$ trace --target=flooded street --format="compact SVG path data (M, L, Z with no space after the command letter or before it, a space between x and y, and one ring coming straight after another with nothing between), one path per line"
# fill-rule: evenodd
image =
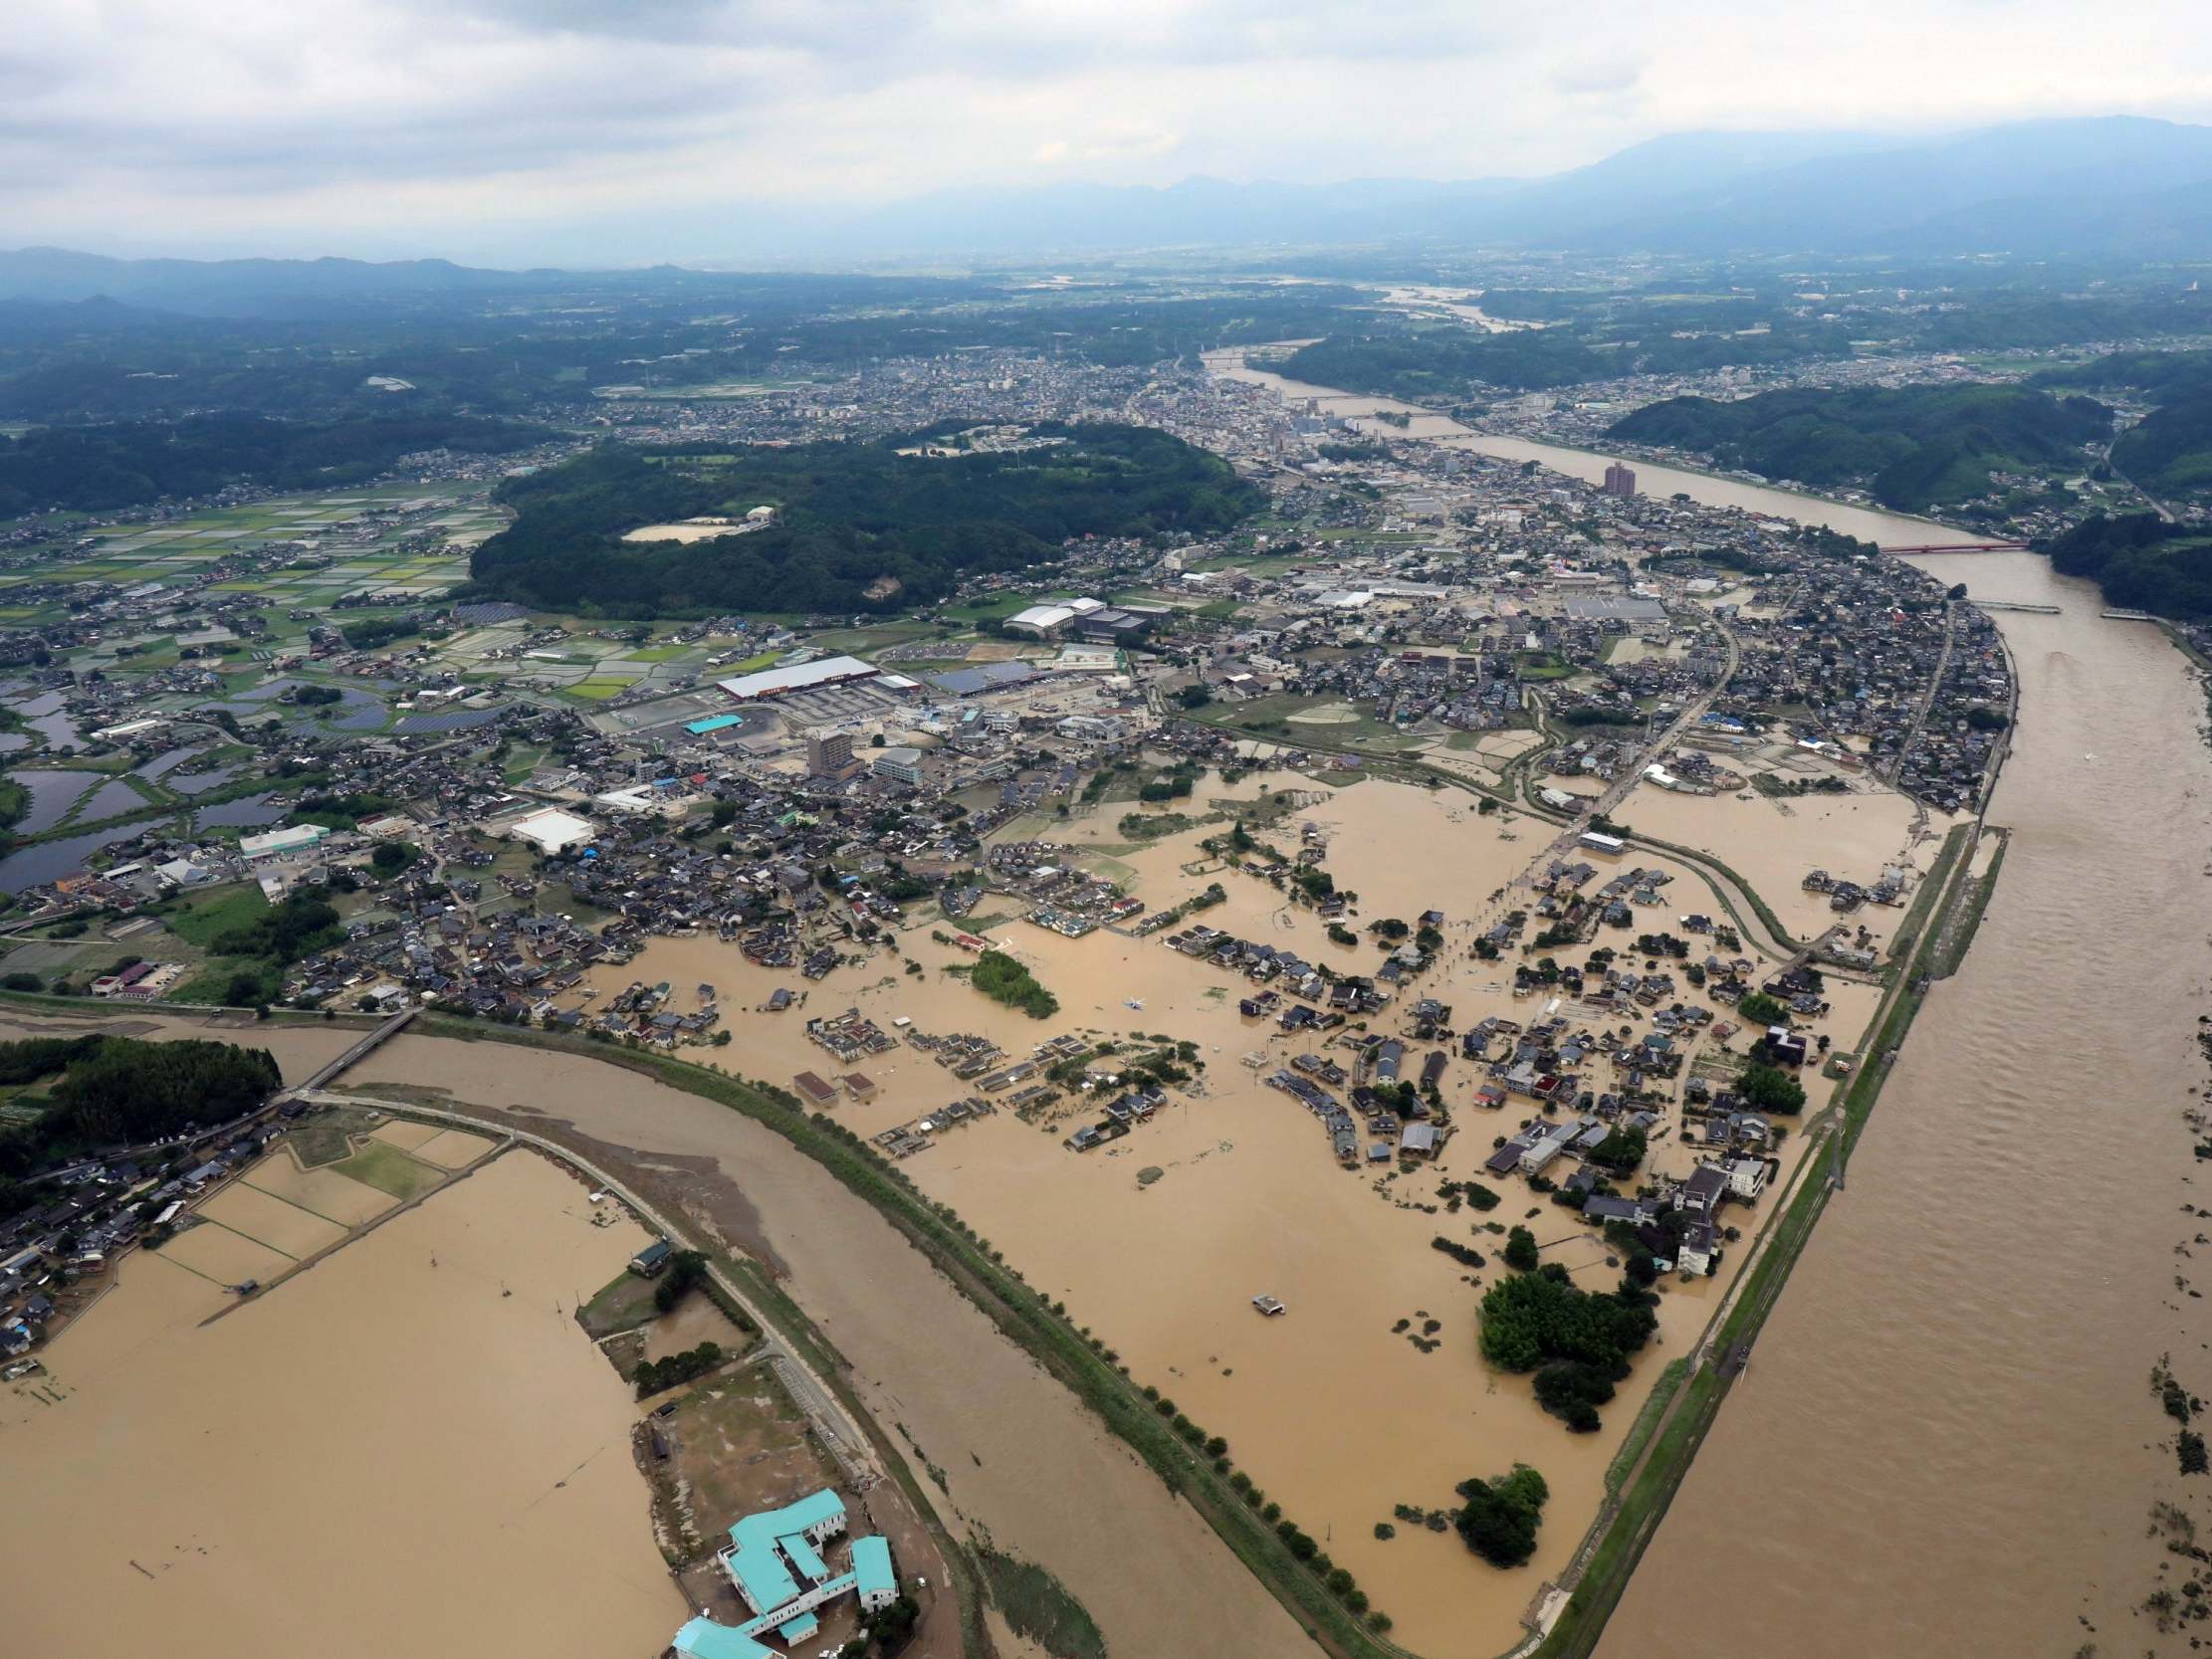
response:
M2205 705L2180 656L2150 625L2100 620L2098 594L2030 554L1921 560L1974 595L2064 606L2062 616L1996 613L2020 670L2022 726L1989 815L2014 831L1995 896L1961 973L1935 987L1857 1149L1847 1191L1830 1208L1606 1634L1609 1659L1905 1654L2137 1654L2152 1646L2152 1626L2127 1611L2157 1584L2161 1547L2144 1536L2153 1498L2187 1498L2146 1375L2163 1351L2192 1390L2212 1386L2205 1306L2175 1283L2195 1280L2197 1220L2176 1211L2207 1199L2180 1116L2205 1069L2192 1043L2206 979L2212 761L2196 735ZM1730 1574L1759 1586L1759 1617L1747 1624L1710 1619L1712 1562L1724 1553Z
M2188 1290L2198 1194L2183 1122L2206 976L2212 764L2198 738L2203 694L2154 628L2098 619L2098 598L2026 554L1924 560L1978 596L2063 605L2063 615L1998 614L2020 670L2022 729L1989 815L2016 832L1976 948L1930 998L1834 1201L1606 1635L1617 1659L1860 1655L2137 1653L2148 1634L2128 1610L2157 1581L2145 1511L2181 1487L2145 1375L2170 1350L2183 1385L2212 1395L2205 1319ZM1660 1281L1659 1330L1592 1434L1574 1435L1477 1353L1475 1305L1501 1266L1453 1260L1434 1240L1494 1256L1513 1221L1592 1288L1618 1281L1600 1237L1514 1179L1487 1216L1442 1201L1533 1109L1477 1103L1486 1071L1438 1038L1452 1131L1433 1164L1340 1166L1318 1122L1265 1078L1297 1055L1351 1055L1237 1010L1254 985L1149 937L1050 933L995 896L964 923L1019 958L1061 1004L1041 1021L987 999L961 975L974 959L925 921L817 981L758 966L714 936L658 937L565 1000L589 1016L634 982L672 986L671 1011L718 1004L732 1041L681 1057L787 1090L797 1073L867 1074L828 1110L871 1137L977 1093L916 1045L841 1061L806 1036L806 1020L854 1009L889 1033L987 1036L1015 1061L1048 1038L1193 1045L1200 1078L1126 1138L1081 1154L1064 1144L1114 1088L947 1130L900 1167L1208 1434L1393 1617L1393 1639L1428 1659L1489 1659L1580 1545L1615 1455L1664 1365L1694 1346L1777 1199L1738 1209L1717 1278ZM509 1152L211 1326L227 1280L267 1276L382 1210L330 1173L275 1166L162 1251L128 1256L119 1286L49 1350L56 1399L0 1390L0 1480L38 1503L9 1505L15 1631L25 1652L495 1652L615 1656L655 1652L685 1611L652 1544L626 1389L568 1318L643 1239L637 1227L593 1228L581 1187L540 1159ZM423 1034L424 1020L346 1073L345 1088L426 1091L553 1136L765 1264L842 1354L865 1407L959 1517L1058 1576L1123 1656L1302 1655L1311 1642L1200 1518L866 1203L776 1134L734 1111L578 1053ZM1590 1034L1586 1081L1605 1090L1645 1014L1514 992L1513 963L1473 953L1559 826L1452 790L1265 772L1200 782L1189 818L1252 809L1262 845L1324 844L1356 939L1330 938L1315 911L1204 851L1224 815L1151 837L1120 800L1026 826L1159 910L1223 890L1194 921L1360 973L1383 962L1369 923L1442 913L1438 960L1371 1025L1405 1037L1411 999L1438 997L1453 1030L1556 1013ZM1843 794L1693 796L1640 784L1620 811L1638 833L1719 855L1806 938L1836 919L1805 873L1924 875L1950 822L1859 776ZM1542 1470L1553 1498L1528 1571L1493 1570L1448 1531L1376 1527L1524 1461ZM1643 484L1902 545L1936 526L1637 463ZM295 1080L350 1043L350 1029L178 1018L129 1009L107 1028L268 1046ZM1599 879L1645 870L1620 947L1729 902L1690 861L1633 848ZM1419 411L1410 434L1594 478L1606 458L1481 435ZM468 1169L484 1147L457 1131L394 1122L375 1139L441 1169ZM1856 1049L1880 988L1837 971L1816 1033ZM1413 407L1286 382L1216 353L1215 369L1349 413ZM1685 1176L1696 1159L1672 1112L1653 1139L1647 1176ZM1712 1617L1717 1556L1756 1614ZM7 1009L0 1036L86 1027ZM1803 1154L1794 1121L1777 1148L1784 1184ZM1682 1026L1686 1075L1714 1037ZM1905 911L1855 915L1881 941Z
M1979 597L2062 606L2062 615L1995 613L2017 662L2021 726L1988 817L2015 830L1995 896L1960 973L1935 987L1855 1154L1848 1191L1832 1204L1616 1615L1600 1651L1610 1659L1709 1656L2014 1655L2184 1651L2131 1611L2160 1582L2161 1547L2144 1536L2153 1500L2184 1500L2166 1421L2145 1385L2151 1365L2168 1351L2185 1386L2206 1392L2208 1321L2191 1279L2203 1192L2182 1120L2204 1071L2193 1041L2208 975L2206 866L2212 847L2212 761L2199 736L2205 698L2182 657L2151 625L2100 619L2101 596L2031 554L1920 558L1914 562ZM1637 462L1642 488L1817 522L1890 546L1930 540L1919 523ZM1440 418L1417 413L1411 430L1594 480L1605 458L1506 439L1458 439ZM1379 403L1243 369L1233 354L1214 367L1346 412ZM1715 1562L1759 1589L1754 1619L1713 1618Z
M1060 998L1061 1014L1039 1022L995 1005L941 969L969 959L919 928L900 936L898 952L925 965L918 977L884 954L804 988L805 1005L779 1017L741 1013L733 1046L686 1054L787 1088L794 1073L843 1069L804 1035L805 1018L855 1007L885 1029L987 1033L1012 1056L1065 1031L1121 1041L1143 1032L1197 1043L1205 1082L1121 1142L1081 1155L1061 1144L1103 1102L1071 1103L1032 1125L1005 1111L949 1134L903 1166L930 1196L950 1204L1179 1409L1228 1440L1238 1464L1357 1576L1409 1648L1449 1659L1490 1654L1526 1611L1541 1576L1562 1568L1601 1500L1606 1467L1665 1362L1694 1344L1735 1264L1714 1281L1662 1281L1661 1329L1592 1435L1572 1435L1534 1404L1526 1378L1492 1374L1474 1349L1477 1285L1431 1241L1441 1234L1494 1254L1501 1241L1438 1202L1440 1181L1478 1178L1495 1140L1528 1117L1527 1103L1492 1112L1474 1104L1483 1070L1455 1059L1440 1086L1459 1127L1435 1163L1414 1173L1340 1168L1313 1117L1260 1079L1298 1053L1330 1051L1237 1012L1244 981L1149 940L1100 932L1076 940L1013 921L989 930ZM1471 797L1372 780L1330 793L1293 774L1257 773L1231 789L1203 785L1197 807L1289 785L1313 798L1261 838L1291 846L1309 823L1343 849L1330 863L1364 920L1444 911L1444 956L1421 984L1470 1026L1485 1013L1529 1020L1542 1006L1512 996L1511 963L1474 961L1467 946L1514 900L1493 898L1553 836L1552 826L1508 812L1480 815ZM1291 909L1268 883L1204 862L1205 825L1135 848L1117 841L1120 805L1053 824L1053 839L1088 845L1152 906L1187 900L1217 879L1228 897L1202 915L1206 924L1347 966L1376 959L1375 943L1332 944L1311 908ZM1541 1466L1555 1497L1531 1574L1498 1572L1472 1557L1456 1536L1403 1525L1389 1541L1374 1536L1400 1504L1445 1509L1459 1480L1503 1472L1518 1460ZM596 975L601 1002L632 981L668 981L686 1009L699 982L716 985L725 1010L753 1010L792 977L753 966L732 946L706 937L653 940L636 960ZM918 1050L905 1045L858 1062L879 1093L835 1108L838 1121L871 1136L975 1092ZM1679 800L1669 833L1703 843L1748 813L1796 888L1834 828L1812 814L1784 817L1772 801ZM1595 1234L1513 1182L1489 1222L1527 1220L1550 1255L1597 1287L1617 1279ZM841 1278L810 1283L807 1249L783 1245L774 1222L781 1191L745 1180L801 1303L820 1317L852 1294ZM1820 803L1838 814L1862 808L1869 860L1903 857L1909 813L1895 797L1873 794ZM1873 1006L1874 990L1835 979L1830 1029L1854 1042ZM1646 859L1675 874L1668 914L1710 903L1687 867ZM1694 1149L1668 1136L1654 1142L1652 1168L1686 1176ZM676 1150L663 1120L603 1138ZM416 1075L403 1039L361 1074ZM1258 1320L1248 1302L1263 1292L1290 1304L1289 1318ZM834 1317L828 1327L839 1342L878 1344ZM892 1416L915 1421L902 1385ZM1378 1409L1377 1400L1420 1401L1419 1409ZM1913 849L1924 864L1940 832Z
M0 1390L0 1483L10 1495L0 1533L9 1564L9 1653L172 1654L187 1659L308 1651L333 1659L518 1651L595 1659L656 1652L685 1611L647 1528L648 1489L630 1458L631 1393L573 1323L574 1302L616 1274L645 1235L635 1226L594 1227L583 1187L541 1157L510 1153L211 1325L199 1322L232 1302L217 1283L159 1251L131 1252L111 1292L45 1353L51 1376ZM180 1235L171 1248L224 1229L210 1222Z

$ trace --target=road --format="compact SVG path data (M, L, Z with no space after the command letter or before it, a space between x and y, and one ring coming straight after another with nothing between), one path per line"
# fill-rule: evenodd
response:
M1957 611L1956 602L1946 599L1944 635L1936 662L1905 738L1881 774L1884 781L1893 785L1921 732L1942 681L1955 640Z
M1573 823L1535 857L1512 885L1524 891L1535 888L1552 862L1565 858L1575 850L1585 822L1607 816L1624 803L1644 776L1644 769L1705 716L1717 696L1727 685L1740 663L1741 647L1734 633L1721 625L1727 649L1727 663L1715 683L1688 704L1674 722L1642 749L1633 765L1625 767L1602 794L1589 803L1586 818Z

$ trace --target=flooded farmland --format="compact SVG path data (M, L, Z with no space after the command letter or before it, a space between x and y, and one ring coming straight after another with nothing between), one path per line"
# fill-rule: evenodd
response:
M196 1659L307 1650L340 1659L517 1650L589 1659L654 1652L685 1612L646 1528L647 1490L629 1455L630 1393L572 1322L574 1302L613 1276L644 1235L635 1226L594 1227L582 1187L544 1159L511 1152L221 1319L200 1323L232 1303L215 1278L161 1250L128 1254L116 1286L46 1350L49 1377L0 1389L0 1478L10 1496L0 1534L10 1565L9 1650L26 1653L168 1653ZM287 1199L260 1193L176 1239L261 1232L268 1248L308 1246L340 1230L302 1206L329 1197L327 1183L286 1181Z

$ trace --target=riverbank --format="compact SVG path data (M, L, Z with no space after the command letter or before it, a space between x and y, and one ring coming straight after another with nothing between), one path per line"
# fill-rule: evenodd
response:
M1941 939L1950 937L1960 958L1995 883L1995 862L1980 883L1970 882L1964 848L1969 826L1960 825L1929 880L1935 893L1860 1049L1855 1075L1806 1131L1819 1139L1754 1245L1754 1263L1708 1328L1686 1380L1651 1427L1648 1448L1630 1474L1618 1508L1593 1528L1572 1590L1544 1639L1524 1651L1539 1659L1585 1659L1592 1654L1732 1388L1755 1355L1755 1345L1833 1194L1843 1188L1850 1151L1865 1129L1899 1049L1926 999L1922 975L1940 971Z

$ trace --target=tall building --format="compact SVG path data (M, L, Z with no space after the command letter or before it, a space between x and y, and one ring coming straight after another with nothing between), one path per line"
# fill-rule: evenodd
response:
M1618 498L1630 498L1637 494L1636 476L1632 469L1618 462L1609 464L1604 477L1603 489L1606 493Z
M850 765L853 755L852 741L848 733L829 730L813 730L806 734L808 772L815 776L833 776L843 771Z

